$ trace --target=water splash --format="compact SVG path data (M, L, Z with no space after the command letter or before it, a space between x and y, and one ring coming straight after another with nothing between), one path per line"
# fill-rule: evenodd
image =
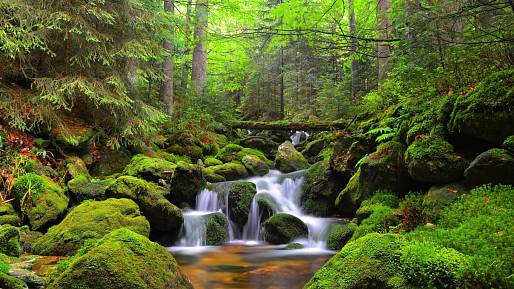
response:
M291 135L291 141L294 146L296 146L308 139L309 135L307 132L303 131L297 131Z

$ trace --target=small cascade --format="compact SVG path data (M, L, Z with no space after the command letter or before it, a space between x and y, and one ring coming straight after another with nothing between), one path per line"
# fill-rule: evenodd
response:
M307 132L303 131L297 131L290 136L292 144L295 146L299 145L299 144L308 139L309 135Z
M220 208L218 200L218 195L216 192L208 190L209 189L204 189L197 195L196 204L196 209L197 211L206 212L216 212L220 210Z
M184 218L184 222L179 243L180 246L191 247L206 246L206 225L204 217L209 213L194 211L188 211L183 214Z

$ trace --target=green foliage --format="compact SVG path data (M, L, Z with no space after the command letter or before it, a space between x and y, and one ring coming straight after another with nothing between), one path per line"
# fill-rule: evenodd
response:
M426 218L423 214L423 197L418 193L410 193L400 202L398 211L401 217L401 223L402 229L406 231L410 231L419 225L425 222Z
M374 204L371 208L367 207L372 211L369 217L363 220L361 224L356 229L351 239L353 241L358 239L370 233L376 232L381 233L386 233L401 222L395 214L395 210L385 205L379 204Z
M129 164L124 169L123 173L130 176L135 176L154 181L164 177L166 171L172 171L176 168L176 164L161 158L153 158L140 154L134 156ZM187 157L186 160L190 160Z
M327 248L331 250L341 250L344 246L351 238L358 226L354 223L348 223L350 224L340 225L336 226L329 234L327 242Z
M375 141L378 143L386 142L391 140L396 136L397 132L396 130L389 127L381 127L370 130L365 134L368 136L375 137Z

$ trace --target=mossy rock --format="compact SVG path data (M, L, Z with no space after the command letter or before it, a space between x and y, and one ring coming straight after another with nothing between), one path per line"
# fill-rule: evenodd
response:
M287 243L286 249L289 250L297 250L305 248L303 247L305 246L300 243L289 243L288 245Z
M33 245L33 252L40 255L70 256L76 253L82 246L86 240L95 239L99 239L114 230L125 227L144 235L148 236L150 232L150 225L144 216L140 215L140 210L138 206L134 201L127 199L108 199L104 201L96 201L88 200L79 205L72 210L61 223L49 229L47 233L36 241Z
M115 179L111 179L99 180L93 179L92 181L83 183L74 188L72 192L74 199L79 203L85 200L93 199L94 200L104 200L107 198L106 193L107 188L115 182Z
M429 189L427 193L423 197L423 215L428 219L427 221L434 223L439 219L440 214L443 209L452 203L460 196L467 193L467 189L463 185L459 184L448 184L446 185L434 186Z
M356 213L357 220L360 222L365 219L369 217L378 206L386 206L394 209L398 208L400 203L400 199L394 192L384 191L377 191L373 196L368 199L364 200L361 204Z
M24 225L26 226L19 227L20 237L20 244L22 248L23 251L31 253L32 252L33 244L40 238L44 235L43 233L36 231L32 231L28 225Z
M267 220L263 223L264 233L264 237L265 241L271 244L284 244L289 243L294 240L300 238L306 238L308 235L308 229L305 223L296 217L292 215L283 213L280 213L273 216Z
M352 177L343 191L337 197L335 204L339 213L344 217L353 217L357 208L359 207L363 200L367 199L376 192L386 190L395 192L399 194L405 194L412 187L413 183L404 166L403 160L404 150L403 145L397 142L389 142L379 145L376 152L366 157L360 162L360 166L358 170Z
M228 194L228 201L229 213L230 219L237 224L241 228L246 224L251 207L252 201L256 193L256 184L249 182L236 182L232 184L232 185Z
M28 287L26 283L21 280L9 275L4 272L0 272L0 288L11 289L28 289Z
M330 158L330 166L333 172L340 174L348 178L355 172L355 168L358 162L364 157L368 154L373 152L373 146L365 139L360 139L353 136L344 135L337 138L333 149L333 152Z
M321 151L328 146L329 142L328 140L324 139L317 139L306 144L305 148L306 149L302 150L302 155L311 158L315 157L320 154Z
M349 224L336 225L329 233L327 243L327 248L331 250L341 250L345 244L349 242L355 231L358 226L354 223L347 223Z
M238 153L245 149L241 146L236 144L228 144L220 150L216 156L216 158L223 162L224 163L228 163L238 159Z
M10 256L19 257L22 250L20 244L20 234L19 229L11 225L8 224L0 226L0 253Z
M212 183L224 182L226 181L225 177L222 176L215 173L213 170L203 169L202 171L205 179L206 179L207 182Z
M166 189L155 184L144 180L129 176L123 176L116 179L114 183L107 188L106 193L108 197L117 198L127 198L136 202L143 213L150 223L153 234L166 234L177 235L183 223L183 218L182 211L164 197L170 193Z
M28 219L32 229L37 230L46 228L59 220L67 208L69 200L60 186L49 178L44 176L40 176L32 173L28 173L17 178L13 183L12 192L16 199L16 205ZM24 203L23 207L19 206Z
M77 157L71 157L66 160L66 165L67 173L69 176L69 181L67 182L67 186L70 191L74 193L79 186L90 181L91 177L86 166L86 165L82 159Z
M443 139L439 137L429 136L431 137L419 137L410 145L405 154L405 159L407 168L410 175L414 180L425 183L430 183L443 184L448 183L462 179L464 171L469 164L465 159L455 153L452 145L447 142Z
M504 141L503 145L506 149L512 153L514 153L514 135L513 135L509 137Z
M166 142L171 143L166 150L169 153L182 156L188 156L194 162L200 159L204 158L203 152L203 148L200 141L191 133L180 133L177 135L173 136Z
M243 157L241 161L242 163L251 175L256 176L262 176L266 175L269 171L269 167L266 163L266 162L253 155L247 155Z
M224 163L220 160L216 159L217 158L210 156L212 157L207 157L204 161L204 163L205 167L209 167L218 165L222 165Z
M367 207L367 209L371 211L370 215L362 221L360 225L356 228L350 240L353 241L358 239L368 234L377 232L378 233L386 233L390 231L390 227L394 227L400 225L400 220L397 215L395 209L381 203Z
M213 166L204 169L207 175L216 175L221 176L227 181L232 181L247 178L249 175L248 170L242 164L238 163L230 162L232 163L226 163L222 165Z
M146 180L155 182L160 179L164 179L166 172L170 172L174 171L177 165L175 164L160 158L153 158L140 154L134 156L129 164L125 168L123 171L123 174L127 175L141 178Z
M167 197L169 201L178 206L180 206L184 203L188 204L191 208L195 206L197 194L206 186L206 180L202 168L198 165L194 165L183 162L179 162L172 176L170 184L170 193Z
M449 130L455 133L461 133L468 136L478 138L496 144L500 144L509 136L514 134L514 69L510 69L492 74L481 82L479 86L467 93L460 96L456 99L450 121L448 125Z
M50 280L47 289L158 289L166 288L187 289L193 289L192 285L171 254L163 247L150 241L146 237L133 232L125 228L113 231L97 242L82 249L77 255L66 261L65 265L61 266Z
M89 145L90 141L96 133L94 129L86 125L78 123L75 123L71 125L62 126L54 128L50 133L51 141L57 146L63 149L68 150L79 150L86 149Z
M91 169L91 175L95 177L101 178L113 175L114 174L123 172L126 166L130 163L132 158L130 153L128 150L120 149L121 150L108 151L103 153L99 161L95 163Z
M302 189L304 193L302 194L300 202L302 208L306 213L321 217L325 217L330 215L335 212L335 208L334 204L337 197L346 184L348 180L342 176L335 174L330 168L328 161L320 161L309 168L306 174Z
M310 166L307 160L300 152L298 152L292 143L287 141L279 146L275 159L275 167L282 172L287 173L300 170L306 169Z
M261 193L256 195L255 196L259 209L260 215L260 221L263 222L269 218L275 213L277 212L279 208L278 207L273 198L269 195L265 193Z
M21 220L18 214L11 203L6 203L1 205L0 206L0 225L2 225L9 224L14 226L18 226L21 224Z
M257 149L263 152L266 156L269 159L273 158L279 145L279 143L277 143L271 139L267 137L263 136L251 136L240 140L239 144L245 147L256 149Z
M226 217L223 213L219 212L218 213L214 213L206 216L206 246L220 246L226 243L228 239L228 222Z
M465 171L464 174L467 184L473 186L490 183L497 184L514 184L514 156L504 149L491 149L476 157L470 165Z

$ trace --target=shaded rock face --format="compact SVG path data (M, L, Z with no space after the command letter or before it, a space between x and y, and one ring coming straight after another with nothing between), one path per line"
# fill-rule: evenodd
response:
M279 146L275 160L275 167L282 172L287 173L304 169L308 168L309 165L307 159L299 152L295 148L291 142L287 141Z
M13 195L16 197L15 206L21 210L22 214L26 215L28 219L32 229L43 231L51 225L59 220L66 210L68 205L69 200L60 186L49 178L44 176L40 176L32 173L28 173L16 179L12 188ZM31 206L24 205L31 202ZM20 204L24 204L22 208Z
M344 217L353 217L361 202L374 194L377 190L387 190L395 192L399 194L403 194L413 187L413 183L406 170L403 162L404 148L402 144L395 142L389 142L380 145L375 153L368 156L362 161L358 170L352 177L343 191L338 196L335 203L338 212Z
M126 150L118 150L114 151L111 151L103 153L100 160L94 164L91 170L91 175L95 177L104 177L112 175L116 173L121 173L124 169L131 161L131 154Z
M169 201L178 206L183 207L183 204L186 204L190 207L194 207L196 202L196 196L206 185L206 180L200 166L196 165L188 164L184 162L179 162L172 176L170 184L170 194L166 196Z
M75 200L79 203L85 200L93 199L94 200L104 200L107 198L106 193L107 188L116 180L112 179L107 179L105 180L95 180L77 185L71 192Z
M467 192L467 190L464 186L460 184L455 183L453 184L448 184L439 186L435 186L431 187L427 193L423 197L423 214L427 217L429 222L435 223L439 218L440 213L445 207L449 205L459 197Z
M241 140L239 143L243 146L246 147L260 150L261 151L265 154L267 158L271 159L275 156L276 150L280 144L267 137L261 136L252 136Z
M299 219L295 216L283 213L281 213L273 216L267 220L263 223L264 233L264 239L271 244L286 244L298 238L307 237L308 235L308 229L306 225Z
M229 215L231 220L232 220L241 228L246 224L251 207L252 201L254 196L257 192L255 184L250 182L237 182L233 184L228 193L228 197Z
M199 141L195 137L195 136L189 133L183 133L171 139L169 139L165 142L169 145L166 150L167 152L179 155L185 155L191 158L195 162L199 159L203 159L203 150L201 146Z
M228 221L226 217L223 213L219 212L218 213L214 213L207 216L206 225L206 246L219 246L224 244L228 239Z
M63 127L57 127L53 129L50 133L51 140L54 145L63 149L67 151L83 151L87 150L90 141L96 132L90 127L86 125L77 123L75 119L75 123L71 123Z
M514 135L513 135L509 137L504 141L503 146L512 153L514 153Z
M306 213L322 217L330 216L335 210L334 204L337 197L341 191L346 185L349 179L336 174L330 169L329 163L325 161L321 161L310 167L307 171L303 185L303 192L300 202L302 208Z
M410 176L415 180L419 182L428 183L443 184L448 183L462 179L464 171L469 164L465 159L454 153L453 146L444 140L438 137L428 137L426 138L417 138L407 150L405 156L407 168Z
M152 242L143 236L124 228L112 232L80 254L70 259L68 264L59 270L49 282L48 289L71 289L75 288L88 289L126 289L130 288L149 289L173 288L180 289L192 289L193 287L186 275L182 273L179 266L173 257L164 247Z
M169 194L166 189L152 183L134 177L126 176L121 176L112 184L107 188L106 195L113 198L127 198L136 202L143 213L150 223L152 231L152 235L168 234L173 236L177 235L183 223L183 216L180 209L167 200L165 196Z
M506 150L500 149L491 149L476 157L464 173L466 184L473 186L490 183L499 184L510 184L514 185L514 156Z
M354 173L356 164L366 155L373 152L373 145L366 140L361 140L357 138L350 136L344 136L338 138L335 143L334 150L330 160L330 166L333 172L343 175L346 175L348 178Z
M327 241L327 245L328 249L333 250L341 250L345 244L349 242L353 235L357 227L355 223L346 224L338 225L330 231L329 236Z
M150 225L144 216L140 215L140 210L138 206L134 201L127 199L108 199L104 201L86 201L74 208L61 223L53 227L33 244L33 252L40 255L69 256L74 255L77 251L83 245L85 240L92 239L98 239L114 230L125 227L144 235L148 236L150 232Z
M19 229L9 224L0 226L0 253L10 256L18 257L21 253L20 238L20 234Z
M309 158L313 158L320 154L321 151L329 145L329 141L324 139L319 139L310 142L306 144L305 148L302 150L302 154L307 157Z

